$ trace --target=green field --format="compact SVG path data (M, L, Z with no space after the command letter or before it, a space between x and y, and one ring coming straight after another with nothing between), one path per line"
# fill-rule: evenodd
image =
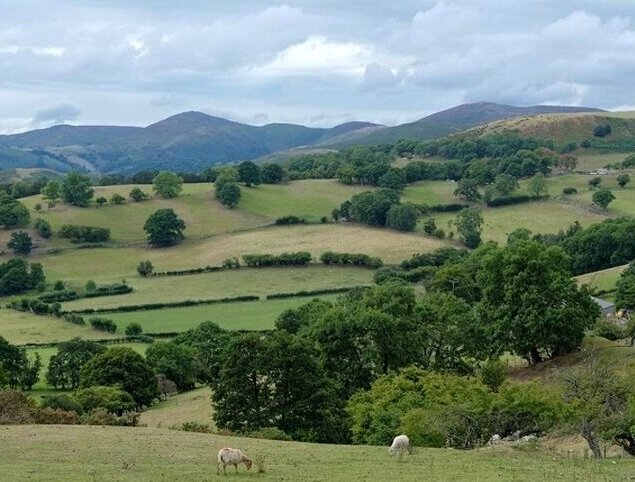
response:
M237 209L272 219L287 215L293 215L303 217L312 222L319 222L322 216L330 217L333 208L338 207L344 201L351 198L354 194L372 189L372 187L344 185L334 180L319 179L296 181L281 185L264 185L248 188L241 188L241 199Z
M143 426L162 428L181 428L182 424L186 422L195 422L213 427L213 414L211 402L211 392L208 386L170 396L168 400L160 401L141 414L139 424Z
M0 312L0 335L7 339L10 343L17 344L54 342L63 341L79 336L88 339L97 339L112 338L116 336L92 328L88 326L81 326L53 317L36 315L2 308Z
M407 186L403 191L401 198L402 202L410 202L418 204L426 204L430 205L462 202L455 197L453 193L456 188L456 183L448 181L421 181Z
M329 288L349 287L372 282L374 271L366 268L346 267L331 267L319 265L304 267L266 268L253 269L247 268L237 270L172 277L134 277L127 280L134 289L130 294L82 299L62 304L64 310L76 310L88 308L110 308L126 305L176 301L190 299L214 299L244 295L255 295L260 296L276 293Z
M619 278L621 273L626 267L626 265L624 265L581 275L575 278L580 285L586 284L592 289L596 291L609 292L614 291L616 287L616 283Z
M544 201L526 203L510 206L492 208L482 207L482 213L484 220L483 232L482 236L484 240L493 240L504 244L509 233L519 227L524 227L535 233L557 233L560 229L564 229L577 220L585 227L602 221L607 218L602 214L593 212L580 205L573 203L566 203L553 199ZM456 213L436 213L420 220L417 229L422 230L424 219L434 218L438 227L444 229L446 233L455 229L448 227L448 222L456 219Z
M283 252L310 251L315 258L326 251L363 253L382 258L385 262L396 263L418 252L428 252L449 243L415 233L403 233L392 230L366 227L353 224L317 224L266 228L250 231L216 236L200 240L186 240L180 245L168 248L156 249L139 246L112 248L61 250L53 254L31 255L30 260L43 263L48 280L62 279L83 286L89 278L99 283L118 281L138 276L135 269L141 260L150 260L158 271L193 268L220 264L224 259L251 253L265 253L278 254Z
M472 451L437 449L417 449L413 456L406 456L401 460L389 457L387 447L355 446L297 443L228 437L150 428L131 428L90 426L28 426L7 426L0 430L0 443L3 455L0 459L0 473L6 481L40 480L72 482L79 481L195 481L224 480L216 476L216 452L222 447L238 447L252 458L265 457L265 473L257 473L256 466L248 473L242 465L237 476L229 468L227 477L233 480L344 481L360 480L387 481L419 481L423 480L462 481L546 481L556 480L595 481L628 480L635 470L635 459L599 460L572 458L541 450L517 450L501 448Z
M101 316L111 319L117 323L117 334L123 335L126 326L132 322L139 323L145 332L154 333L179 332L193 328L205 321L213 321L223 328L231 330L260 330L273 329L275 319L286 309L294 308L311 300L312 297L275 300L212 304L214 305L200 305L188 307L170 308L122 313L107 313L95 316ZM319 298L334 299L334 295Z
M597 153L590 151L584 151L577 155L578 160L576 170L581 171L588 171L602 168L609 164L615 164L624 160L628 155L628 153L611 153L609 154Z

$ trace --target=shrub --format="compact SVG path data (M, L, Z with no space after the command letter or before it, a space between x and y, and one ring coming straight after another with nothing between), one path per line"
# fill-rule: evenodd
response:
M483 384L489 387L492 391L497 392L507 377L507 366L501 359L490 359L482 365L480 372L480 377Z
M70 239L76 242L88 242L92 243L108 241L110 238L110 230L106 228L90 226L64 225L60 228L59 235L60 237Z
M249 432L247 435L249 438L264 439L284 441L291 441L292 438L279 428L275 427L265 427L256 431Z
M60 280L58 280L54 283L53 288L56 291L61 291L65 289L64 283Z
M47 239L51 237L52 231L50 223L43 219L39 218L35 220L34 227L40 237Z
M572 195L577 193L577 189L574 187L565 187L563 190L563 194L566 195Z
M112 333L116 332L117 327L116 323L109 319L96 317L94 318L90 318L89 321L92 327L98 330L107 332Z
M77 413L73 411L68 411L57 408L46 407L35 411L34 415L36 424L56 424L54 425L66 424L73 425L78 423L79 419Z
M65 290L64 287L63 282L57 281L54 286L55 291L51 293L47 293L39 295L37 299L41 301L46 303L61 302L69 301L79 299L80 295L76 291L72 290Z
M87 388L83 388L76 391L72 398L74 402L78 404L84 413L89 413L96 409L103 409L110 413L120 414L133 409L136 405L134 400L130 394L118 387L106 386L92 386Z
M619 325L609 320L601 319L596 324L594 328L594 333L598 336L602 337L609 340L614 341L625 338L626 334L625 329Z
M140 202L145 200L149 198L148 194L144 193L140 188L134 188L129 192L129 197L135 202Z
M546 198L546 196L515 195L512 196L500 197L492 199L486 203L490 207L497 207L511 205L519 204L542 199Z
M129 286L124 283L114 283L114 284L98 286L93 290L84 294L84 297L88 298L106 296L116 295L129 293L133 291L132 287Z
M192 421L187 421L189 422L184 422L181 426L181 430L189 432L204 433L213 433L212 429L209 425L196 422Z
M126 412L120 415L109 412L103 408L97 408L86 414L80 418L80 423L88 425L102 425L125 426L131 426L133 427L138 425L139 415L137 412Z
M42 407L45 408L58 409L66 411L78 412L79 413L82 409L81 405L74 400L66 394L55 394L44 397L42 401Z
M125 203L125 197L118 193L114 193L111 197L110 202L117 205L121 205L121 204Z
M86 284L85 289L87 292L91 292L95 290L96 288L96 283L92 280L88 280Z
M0 425L7 424L24 424L33 423L34 419L33 414L35 410L35 405L32 399L22 392L17 390L9 389L7 390L0 390Z
M306 223L306 219L305 218L301 218L293 215L287 215L276 219L275 224L278 225L287 225L300 224L304 224Z
M242 256L243 261L247 266L252 267L287 266L303 266L311 262L311 254L308 252L297 252L293 253L283 253L279 255L263 254L247 254Z
M137 270L140 275L145 277L151 275L154 269L154 268L153 264L149 261L141 261L137 267Z
M383 261L379 258L375 257L371 257L365 254L353 253L340 253L329 251L322 253L319 259L323 264L330 265L346 265L365 266L373 268L377 268L383 266Z
M63 316L64 319L74 324L81 325L85 325L85 321L84 318L77 314L69 313Z
M142 334L143 330L143 329L140 324L136 323L137 322L133 322L129 324L128 324L125 329L125 335L128 336L137 336Z

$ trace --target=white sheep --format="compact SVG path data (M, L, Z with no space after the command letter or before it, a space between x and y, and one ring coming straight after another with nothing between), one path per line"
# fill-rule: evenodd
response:
M239 463L244 463L248 470L250 470L252 465L252 460L245 455L242 451L238 449L228 448L221 448L218 453L218 460L217 475L221 474L220 473L220 467L222 463L224 473L226 476L226 465L234 465L237 473L237 467Z
M412 454L412 447L409 440L408 436L401 434L403 435L396 436L393 441L389 449L389 453L391 456L396 453L403 454L406 450L410 454Z

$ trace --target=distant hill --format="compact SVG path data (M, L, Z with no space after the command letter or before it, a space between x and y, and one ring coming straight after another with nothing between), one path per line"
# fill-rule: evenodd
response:
M361 144L368 145L372 144L393 143L401 139L427 140L442 137L468 128L498 120L549 113L604 112L598 109L583 107L549 106L539 106L521 107L485 102L480 102L460 105L428 116L414 122L391 127L376 129L366 132L360 131L343 138L335 139L327 144L342 146Z
M360 129L366 129L378 125L364 122L351 122L331 128L311 128L299 125L278 123L261 126L252 126L193 111L178 114L145 127L79 126L61 125L14 135L0 136L0 168L31 167L43 167L64 171L77 167L104 172L133 172L145 169L168 169L186 171L198 171L210 165L257 158L296 147L315 145ZM31 154L36 149L40 157L34 158Z
M13 135L0 136L0 169L27 168L43 168L63 172L77 168L89 171L130 173L150 169L167 169L181 171L199 171L211 165L255 159L284 159L298 152L309 152L313 149L326 149L361 144L393 143L403 138L422 140L440 137L497 120L526 118L547 113L603 113L599 109L580 107L542 106L520 107L483 102L462 105L430 115L418 121L394 127L387 127L365 122L350 122L330 128L312 128L300 125L279 123L257 126L240 123L194 111L177 114L145 127L89 126L77 126L61 125Z
M553 141L556 146L562 146L569 143L575 143L579 145L587 142L589 147L602 151L635 151L635 112L586 112L588 113L564 114L543 114L535 116L526 116L492 122L465 131L460 135L478 137L495 133L515 132L525 137L534 137L540 139ZM611 125L611 133L602 137L594 135L595 127Z

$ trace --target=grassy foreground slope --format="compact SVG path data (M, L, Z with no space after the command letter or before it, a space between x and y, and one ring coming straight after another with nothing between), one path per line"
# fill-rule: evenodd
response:
M67 482L105 480L130 481L197 481L224 480L216 476L216 453L219 448L229 446L241 448L252 457L265 456L266 473L248 472L241 465L238 476L228 469L230 480L350 481L354 480L399 481L441 480L446 481L471 481L512 480L533 481L557 480L595 481L628 480L635 468L635 460L597 460L571 459L538 451L522 451L505 448L470 451L439 449L418 449L413 456L405 456L402 461L388 456L386 447L324 445L226 437L161 429L84 426L5 426L0 428L0 443L3 455L0 459L0 472L4 480L19 481L34 480L63 481Z

